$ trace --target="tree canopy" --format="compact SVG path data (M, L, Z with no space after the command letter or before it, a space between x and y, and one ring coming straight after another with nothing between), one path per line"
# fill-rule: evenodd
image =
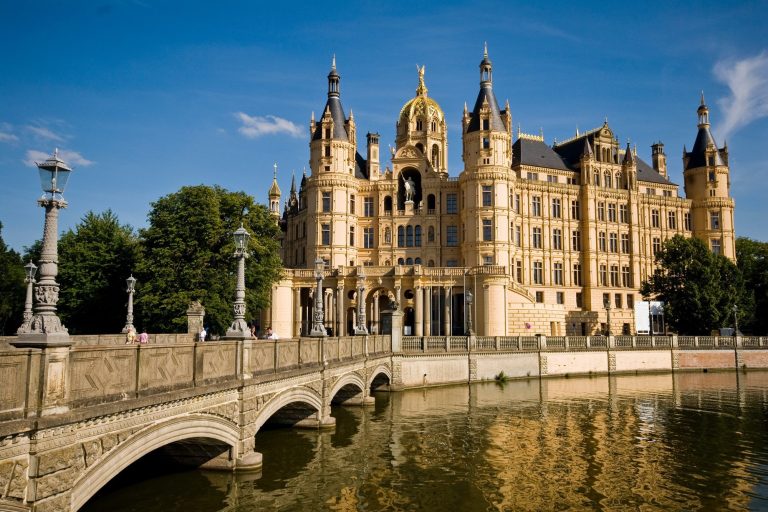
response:
M663 248L656 256L657 268L647 281L642 284L641 292L644 297L652 297L665 303L665 315L667 323L672 330L681 334L707 334L716 329L733 326L733 305L738 304L743 308L749 301L745 298L743 281L740 271L733 262L723 256L713 254L701 240L677 235L665 242Z
M114 212L108 210L100 214L89 211L74 228L64 233L59 240L59 274L57 280L60 285L60 295L58 309L62 321L72 334L117 333L124 327L126 319L126 279L135 270L138 254L138 241L131 226L120 224Z
M148 217L149 227L141 231L141 260L137 274L137 305L141 305L143 325L157 332L178 332L186 329L186 309L191 301L199 300L206 308L206 323L214 333L223 334L233 319L232 304L234 300L236 273L233 233L242 223L252 236L249 242L250 257L246 264L246 288L247 320L253 318L258 310L269 306L271 285L279 278L282 267L279 255L279 229L265 206L255 204L253 198L243 192L231 192L217 186L200 186L186 186L154 202Z
M768 243L754 240L744 237L739 237L736 242L736 249L737 265L742 274L751 309L746 307L740 315L740 326L745 332L760 335L768 334Z
M25 275L24 264L19 254L15 251L7 247L1 235L2 231L2 224L0 221L0 335L13 335L21 324L25 298Z

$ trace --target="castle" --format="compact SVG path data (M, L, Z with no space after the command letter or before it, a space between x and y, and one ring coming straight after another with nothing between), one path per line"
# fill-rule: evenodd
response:
M318 334L340 334L386 333L391 327L391 310L404 312L404 334L419 336L462 335L470 331L481 336L544 334L553 336L632 333L640 285L654 270L654 257L665 240L677 234L701 238L713 251L735 259L734 202L731 198L727 147L718 148L710 131L709 112L702 96L698 112L698 132L691 151L683 150L684 198L679 195L678 185L669 180L663 143L652 144L652 166L643 161L628 144L622 148L608 123L549 147L541 136L513 132L510 106L499 107L494 91L492 63L486 50L480 62L480 88L472 111L465 106L462 119L462 169L458 177L449 176L447 165L447 126L442 108L429 94L421 67L415 96L401 108L396 125L396 145L391 151L390 165L382 169L378 133L367 133L364 155L359 151L357 126L353 115L345 116L335 59L328 77L327 101L319 118L310 120L310 174L302 177L297 191L295 179L281 215L281 193L275 178L269 191L269 209L283 227L282 256L286 269L283 279L273 286L271 309L262 313L262 324L270 324L283 336Z

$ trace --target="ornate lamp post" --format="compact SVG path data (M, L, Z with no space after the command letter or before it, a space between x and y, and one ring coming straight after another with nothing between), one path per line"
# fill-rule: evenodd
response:
M357 299L357 324L355 330L355 335L367 335L368 333L366 325L366 315L365 298L364 293L365 289L364 285L365 275L362 267L358 267L357 274L357 290L358 294Z
M133 324L133 297L135 289L135 284L137 280L131 274L129 278L126 279L128 297L127 314L126 324L121 333L127 333L132 330L135 331Z
M734 319L735 329L734 336L738 336L739 334L738 321L738 315L737 317L738 311L738 307L735 303L733 307Z
M607 337L612 335L611 330L611 308L610 297L605 300L604 301L604 307L606 311L607 315L606 332Z
M58 216L59 210L67 207L63 194L72 169L58 157L58 149L44 163L37 163L43 195L38 201L39 205L45 209L45 220L42 249L39 264L39 272L40 278L34 290L35 305L33 315L21 325L17 332L19 338L14 344L18 346L34 346L41 347L70 345L68 331L62 324L56 312L59 292L59 286L56 280L58 269Z
M470 336L474 334L473 329L472 318L472 314L473 294L468 289L465 293L465 298L467 313L467 330L466 334Z
M237 280L236 284L235 299L233 307L234 313L234 320L226 334L226 338L231 339L248 339L252 338L251 332L245 320L246 307L245 298L245 259L249 257L247 249L248 243L251 236L242 224L234 233L235 248L234 257L238 259Z
M322 294L323 286L322 286L324 267L324 262L321 258L317 258L315 261L314 275L317 283L314 295L314 300L311 331L310 332L310 336L315 337L321 337L328 336L324 326L324 321L323 298Z
M27 284L25 307L23 315L23 323L26 323L30 321L33 315L33 285L36 283L34 278L38 267L30 261L26 266L25 264L26 276L25 281Z

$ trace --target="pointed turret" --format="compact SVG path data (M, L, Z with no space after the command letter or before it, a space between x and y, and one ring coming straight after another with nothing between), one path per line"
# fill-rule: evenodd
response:
M471 132L483 130L490 130L505 131L505 124L502 119L501 112L493 91L492 84L492 63L489 58L486 44L484 48L484 55L480 65L480 90L474 106L469 124L467 128L467 132Z
M582 154L583 157L588 158L592 158L594 155L592 148L589 142L588 138L584 137L584 146Z
M725 165L719 150L711 133L710 128L709 111L704 99L704 94L702 90L700 104L697 110L698 124L697 122L698 132L694 145L690 153L685 154L686 159L684 170L708 165L712 166Z
M277 171L277 164L275 161L274 168L273 180L269 190L268 195L269 196L270 212L271 215L279 217L280 213L279 207L281 192L276 179Z
M634 163L634 156L629 142L628 140L622 163L625 166L632 166Z
M340 80L341 78L336 69L336 60L334 55L331 69L328 75L328 98L324 109L322 118L315 125L315 130L313 134L313 140L325 138L336 140L348 140L348 135L345 129L346 119L340 98ZM332 120L332 127L328 125L328 120Z

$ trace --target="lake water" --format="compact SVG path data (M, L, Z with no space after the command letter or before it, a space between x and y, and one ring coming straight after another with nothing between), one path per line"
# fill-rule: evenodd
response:
M313 431L290 429L265 430L257 435L256 446L265 458L262 473L243 476L196 470L166 475L160 466L139 463L89 502L83 511L136 511L377 511L638 510L768 510L768 372L727 372L532 380L444 387L377 395L375 407L334 407L337 424L333 431Z

